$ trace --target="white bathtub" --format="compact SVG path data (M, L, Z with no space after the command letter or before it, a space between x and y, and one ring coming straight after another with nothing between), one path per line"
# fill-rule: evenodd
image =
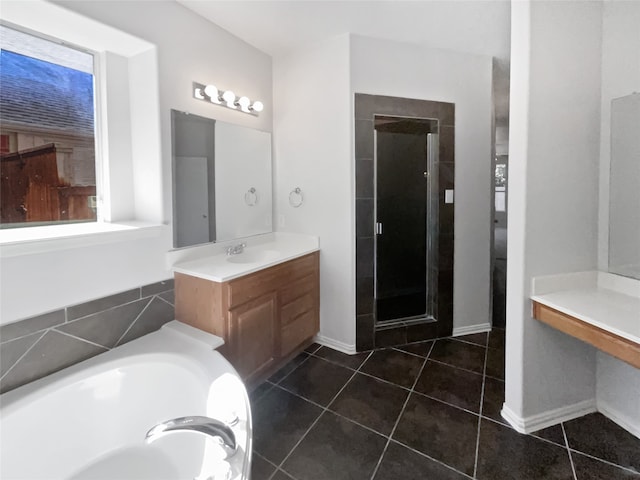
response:
M163 479L238 480L249 478L251 458L251 412L245 388L232 367L211 345L218 338L191 328L172 322L158 331L0 396L0 476L3 480L24 479L52 479L159 480ZM151 443L145 442L145 433L155 425L173 418L187 416L206 416L226 422L237 416L238 420L232 427L238 446L237 453L225 460L220 444L214 438L192 431L183 431L164 434Z

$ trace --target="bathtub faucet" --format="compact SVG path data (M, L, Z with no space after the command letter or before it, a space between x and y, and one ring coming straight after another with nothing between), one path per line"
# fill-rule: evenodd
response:
M203 416L191 416L172 419L155 426L148 431L145 438L146 442L150 443L162 435L173 432L182 431L195 431L218 439L225 453L227 458L231 456L236 452L237 446L234 432L228 425L218 420Z

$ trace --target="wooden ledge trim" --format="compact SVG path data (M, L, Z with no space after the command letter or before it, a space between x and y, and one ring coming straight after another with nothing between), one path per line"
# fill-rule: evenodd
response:
M607 353L631 365L636 368L640 369L640 344L619 336L540 303L533 300L533 318L545 323L562 332L586 342Z

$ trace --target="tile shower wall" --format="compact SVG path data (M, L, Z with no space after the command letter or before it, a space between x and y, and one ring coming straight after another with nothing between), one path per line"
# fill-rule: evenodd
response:
M104 352L158 329L164 324L174 319L174 283L172 279L125 291L120 293L15 322L0 327L0 394L8 391Z
M356 347L360 351L378 347L403 344L451 334L453 323L453 253L454 231L454 204L444 204L444 189L454 189L455 157L454 153L455 123L455 105L450 103L355 93L355 136L356 232ZM374 200L374 115L383 115L437 119L439 126L438 192L439 202L439 235L438 239L439 257L437 277L437 303L435 316L439 320L437 324L400 324L384 330L376 330L374 315Z

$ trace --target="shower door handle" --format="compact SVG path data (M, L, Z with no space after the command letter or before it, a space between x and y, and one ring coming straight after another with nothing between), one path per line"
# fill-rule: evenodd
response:
M376 222L375 227L375 233L379 235L382 235L383 231L383 224L380 222Z

